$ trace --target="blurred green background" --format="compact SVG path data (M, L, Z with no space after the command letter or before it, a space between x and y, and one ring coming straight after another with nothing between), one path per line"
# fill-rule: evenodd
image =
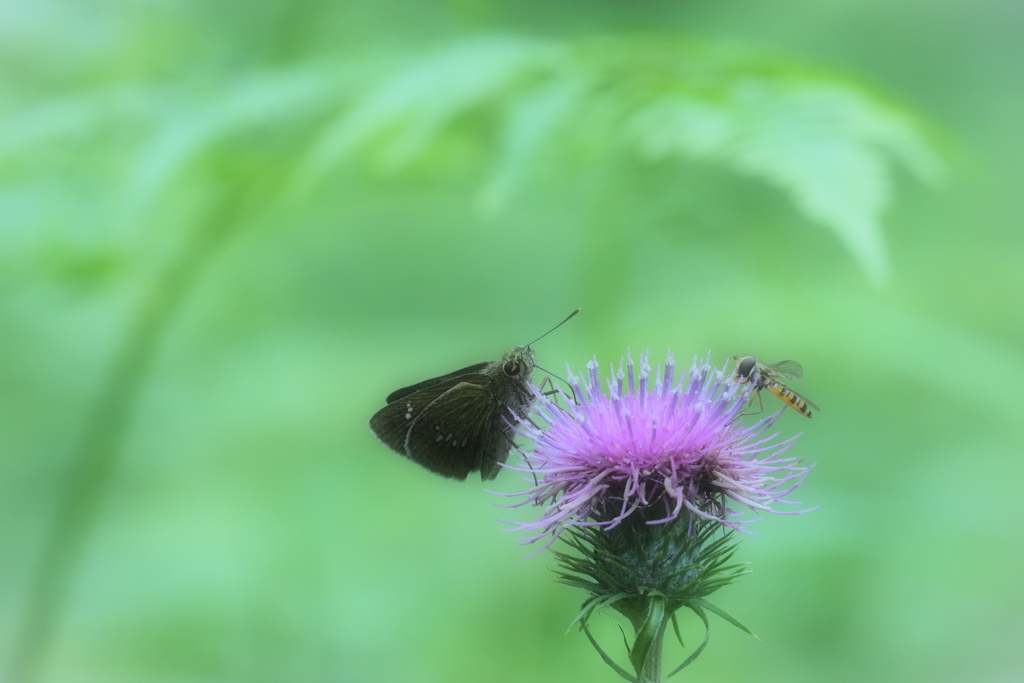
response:
M554 582L549 556L531 558L496 519L534 518L537 510L501 511L477 479L458 484L429 474L376 443L365 422L394 388L499 354L542 333L578 305L584 313L535 346L539 363L555 371L650 348L653 360L755 353L766 362L796 357L807 369L797 388L824 408L811 422L790 411L779 424L784 435L805 431L793 452L817 466L794 498L821 510L760 521L738 552L755 570L714 599L759 634L758 641L715 619L710 645L683 680L750 681L1007 681L1024 679L1024 603L1019 389L1024 383L1024 217L1021 126L1024 6L1006 1L666 2L475 0L358 3L14 1L0 4L0 676L13 681L618 681L570 623L584 595ZM622 660L620 621L608 614L601 638ZM526 485L506 472L489 488L515 492Z

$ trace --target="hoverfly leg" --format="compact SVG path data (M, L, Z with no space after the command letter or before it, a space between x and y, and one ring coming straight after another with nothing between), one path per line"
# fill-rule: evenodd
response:
M757 412L741 413L741 416L757 415L763 413L763 403L761 397L761 389L760 388L754 390L750 398L748 404L748 408L752 403L755 395L757 397L759 404L759 409Z

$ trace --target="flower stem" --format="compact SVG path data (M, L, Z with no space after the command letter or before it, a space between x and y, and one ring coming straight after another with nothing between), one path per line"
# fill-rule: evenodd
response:
M638 683L660 683L663 643L666 627L666 598L659 594L648 594L642 599L645 609L636 611L635 618L631 617L636 635L630 654L630 659L638 676Z

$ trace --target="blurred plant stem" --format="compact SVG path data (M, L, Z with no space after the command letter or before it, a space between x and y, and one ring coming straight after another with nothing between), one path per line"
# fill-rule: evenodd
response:
M149 293L144 295L106 376L85 427L77 452L73 455L50 533L44 544L37 571L29 588L25 611L12 655L9 680L13 683L29 683L38 680L69 592L70 583L81 560L82 552L114 476L119 450L133 415L133 410L163 336L182 302L195 284L201 272L240 221L240 192L229 190L212 202L206 220L200 221L178 255L155 281Z

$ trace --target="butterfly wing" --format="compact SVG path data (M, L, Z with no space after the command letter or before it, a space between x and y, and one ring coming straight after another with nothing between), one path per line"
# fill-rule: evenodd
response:
M447 477L464 480L470 472L479 470L483 479L493 479L500 471L500 463L505 461L512 441L511 430L498 416L499 405L493 393L485 388L487 377L478 373L458 371L445 376L398 390L388 397L389 403L370 419L370 428L382 443L431 471ZM487 367L485 363L465 370Z
M422 411L409 428L406 441L406 454L412 460L441 475L462 480L472 471L480 471L482 479L493 479L500 471L499 463L506 460L511 443L508 426L497 422L496 418L499 407L493 393L481 385L460 381Z
M485 362L472 365L441 376L432 378L406 387L401 388L391 393L386 399L386 403L390 403L406 397L418 391L437 385L443 385L447 389L452 379L466 375L478 374L484 371L490 363Z
M373 415L369 423L370 428L382 443L402 455L407 455L406 443L409 430L413 422L438 398L462 380L456 378L444 377L431 380L396 391L388 397L386 406Z

